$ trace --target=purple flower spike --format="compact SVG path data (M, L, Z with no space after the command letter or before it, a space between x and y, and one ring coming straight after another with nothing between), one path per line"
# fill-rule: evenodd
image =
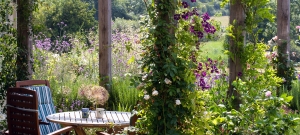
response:
M174 16L174 20L179 20L180 18L180 14L175 14Z
M203 78L204 77L206 76L206 72L204 71L203 70L201 74Z
M190 28L190 32L193 33L195 33L194 26L191 26Z
M191 0L191 2L196 2L196 0Z
M183 0L182 4L184 8L187 8L188 7L188 3L184 1Z

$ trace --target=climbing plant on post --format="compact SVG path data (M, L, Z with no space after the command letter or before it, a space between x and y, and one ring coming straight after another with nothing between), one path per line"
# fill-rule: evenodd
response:
M290 57L289 53L290 49L290 40L289 36L290 32L290 0L286 0L282 1L283 0L277 0L277 33L278 41L277 39L278 47L278 54L277 71L277 75L285 80L282 84L289 90L290 90L292 86L292 81L295 77L294 75L294 71L293 67L290 62Z
M141 61L143 74L140 80L141 84L137 87L143 91L143 96L138 113L141 117L137 124L142 131L150 135L159 134L167 135L192 134L200 133L205 131L203 127L197 127L200 122L206 123L205 122L195 118L203 114L204 106L200 107L201 103L197 99L199 95L195 88L195 82L194 69L196 69L198 55L200 44L199 42L201 38L206 37L216 31L215 27L210 24L208 14L200 15L198 14L197 9L189 7L188 2L179 0L178 1L170 0L156 0L149 3L145 0L145 2L149 16L144 21L144 28L142 29L143 37L141 41L143 51ZM196 0L191 0L191 2L196 2Z
M13 20L5 19L9 17L8 16L8 15L12 15L13 11L13 8L10 0L9 0L0 1L0 54L0 105L0 131L6 130L7 128L5 117L2 116L6 114L6 91L9 87L13 87L15 83L16 79L16 66L15 62L16 56L15 57L16 51L16 31L12 24Z
M245 30L244 32L245 26L245 13L243 7L242 0L230 0L230 20L231 36L227 37L229 38L229 67L229 88L227 92L227 98L229 99L233 98L232 103L234 108L237 109L239 108L239 104L241 103L239 95L232 84L233 81L242 76L242 70L241 53L238 52L243 52L244 43L245 39Z
M29 41L30 33L30 17L34 8L33 0L17 0L17 45L18 49L17 54L17 62L16 60L17 66L17 80L26 80L30 78L31 74L32 67L31 66L31 52L32 48Z

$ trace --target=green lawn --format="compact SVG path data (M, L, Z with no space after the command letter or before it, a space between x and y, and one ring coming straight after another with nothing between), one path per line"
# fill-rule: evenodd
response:
M202 51L200 57L205 59L210 58L214 60L221 58L223 60L227 62L227 55L224 54L223 41L209 41L211 42L206 42L201 44L200 50Z

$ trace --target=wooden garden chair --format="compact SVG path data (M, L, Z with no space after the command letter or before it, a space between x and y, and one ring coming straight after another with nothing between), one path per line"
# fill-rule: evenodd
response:
M11 135L41 135L41 133L39 125L44 122L41 122L38 118L38 100L36 91L31 90L23 88L9 88L7 91L7 113L8 131L4 134ZM68 132L74 128L71 126L69 126L47 134L50 135L61 135L59 134L64 133Z
M19 88L21 87L36 91L37 95L38 103L38 116L41 121L47 122L46 116L56 113L54 105L52 98L51 90L50 89L50 85L48 80L27 80L23 81L17 81L16 83L16 87ZM60 124L49 122L49 124L44 124L39 126L42 135L47 134L59 130L62 128Z

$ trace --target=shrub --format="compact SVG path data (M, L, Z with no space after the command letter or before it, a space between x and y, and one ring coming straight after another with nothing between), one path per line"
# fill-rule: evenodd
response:
M98 104L103 106L107 101L109 97L109 93L108 92L105 88L101 86L91 85L82 85L84 86L80 87L79 92L78 90L79 97L87 98L89 100L94 104L97 109Z

